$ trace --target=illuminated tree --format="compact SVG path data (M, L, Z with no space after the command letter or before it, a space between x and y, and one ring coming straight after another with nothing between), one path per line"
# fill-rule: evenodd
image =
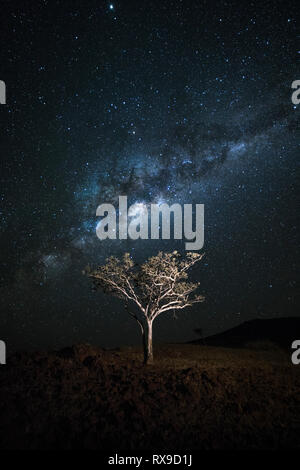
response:
M93 280L94 287L125 301L126 310L139 324L142 332L144 351L144 364L153 363L152 334L153 321L160 315L168 311L182 310L195 304L204 301L204 297L200 295L194 295L194 291L198 288L199 284L188 281L188 270L202 259L203 255L195 252L188 253L183 258L176 250L172 253L159 252L156 256L151 257L141 265L135 264L127 252L121 260L115 257L108 258L105 264L94 270L88 268L85 273Z

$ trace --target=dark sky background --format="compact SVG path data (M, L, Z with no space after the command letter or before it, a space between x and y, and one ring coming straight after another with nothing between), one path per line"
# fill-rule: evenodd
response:
M8 351L21 348L57 347L78 342L89 342L108 347L140 343L140 333L134 321L126 316L120 301L92 292L90 283L81 273L86 265L102 263L109 254L120 255L127 250L139 262L161 250L184 252L184 241L100 241L96 235L96 207L103 202L117 203L119 194L129 195L129 202L205 203L205 258L191 277L201 281L200 293L206 296L206 303L180 313L175 321L170 314L158 319L154 326L154 341L183 341L196 338L194 328L202 328L206 335L229 328L249 319L298 315L296 276L299 251L296 227L299 204L297 189L297 171L299 167L299 108L291 103L291 83L299 78L299 42L297 38L297 2L128 1L37 1L31 2L2 1L0 27L0 77L7 85L7 105L0 106L1 204L1 293L0 337L7 342Z

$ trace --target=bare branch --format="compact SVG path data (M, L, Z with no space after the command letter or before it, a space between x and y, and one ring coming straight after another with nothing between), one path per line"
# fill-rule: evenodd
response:
M121 260L114 257L108 258L105 264L94 270L88 269L86 273L93 281L95 289L101 289L106 293L113 295L125 301L127 311L140 325L143 335L145 349L152 354L152 324L155 318L168 311L182 310L204 301L204 297L200 295L192 296L200 284L188 281L188 270L203 258L203 254L187 253L184 258L176 251L172 253L160 252L139 266L134 263L127 252ZM135 313L128 308L129 303L133 304L139 313ZM149 336L147 340L145 334ZM149 340L151 345L149 350Z

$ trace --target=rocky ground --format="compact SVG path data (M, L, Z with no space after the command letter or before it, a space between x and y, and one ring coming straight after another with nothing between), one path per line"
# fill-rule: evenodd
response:
M8 364L0 367L0 449L79 449L120 450L124 449L184 451L206 449L265 449L300 448L300 366L291 365L290 352L275 347L261 344L255 348L233 349L200 345L168 345L155 348L155 365L144 368L141 351L128 348L120 350L108 351L87 345L79 345L56 352L20 353L8 358Z

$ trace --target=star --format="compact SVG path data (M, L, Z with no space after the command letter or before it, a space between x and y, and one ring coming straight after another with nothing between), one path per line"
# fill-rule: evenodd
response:
M140 217L144 204L205 204L208 275L205 279L208 298L215 298L217 303L207 305L222 315L225 307L228 318L250 299L249 316L256 313L255 305L266 302L265 292L272 294L277 286L293 299L294 293L288 282L293 280L296 272L294 253L299 254L295 235L297 214L295 202L297 157L296 136L299 108L291 102L287 75L296 81L294 55L300 53L297 47L294 10L286 6L279 16L277 9L266 16L265 7L252 7L247 19L234 9L232 14L224 7L201 16L197 2L189 2L189 9L183 9L180 1L150 2L148 8L122 9L117 0L107 1L99 8L99 2L92 2L87 16L85 4L77 3L71 10L62 2L63 15L71 19L67 29L60 19L52 25L53 12L46 1L42 13L36 8L36 21L30 25L32 46L19 53L25 21L23 15L16 15L12 2L8 2L7 27L0 31L10 45L1 62L1 79L6 79L10 94L9 108L0 105L3 134L1 142L0 231L5 243L0 255L3 271L10 270L1 298L1 311L6 312L10 329L14 331L14 303L28 299L24 311L25 339L34 321L36 338L39 333L40 317L60 321L61 312L73 310L94 341L103 340L93 335L87 310L98 312L94 297L87 288L80 270L87 264L102 263L108 255L117 255L134 249L138 262L160 251L172 251L175 247L172 240L136 241L108 240L101 242L96 235L96 208L103 203L117 205L119 195L127 195L135 217ZM68 343L72 342L72 317L60 333ZM110 327L117 330L117 326L104 323L102 336L109 343ZM35 287L43 282L43 296L36 300ZM182 339L189 338L191 324L184 327ZM292 300L287 307L282 299L282 313L291 312ZM213 322L203 314L204 325L213 328ZM24 76L28 89L20 86L19 78ZM256 299L246 288L249 279ZM281 244L287 248L279 253L277 248ZM157 21L158 13L163 13L162 21ZM21 268L22 283L17 280Z

